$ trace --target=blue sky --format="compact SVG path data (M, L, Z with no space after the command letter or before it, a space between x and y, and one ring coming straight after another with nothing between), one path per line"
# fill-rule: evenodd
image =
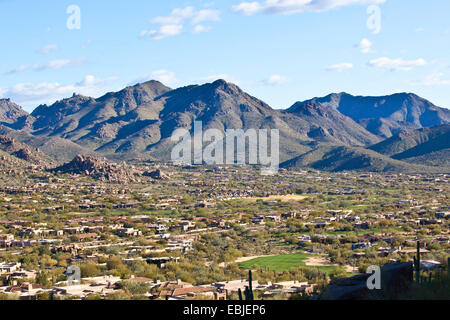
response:
M190 84L209 82L219 78L236 83L244 90L268 103L275 108L286 108L297 101L341 91L359 95L383 95L398 92L414 92L442 107L450 108L450 0L228 0L213 1L105 0L39 0L0 0L1 55L0 64L0 97L11 99L30 111L41 103L49 103L68 96L75 92L96 97L138 82L156 78L172 88ZM69 5L76 5L80 11L80 20L74 11L67 12Z

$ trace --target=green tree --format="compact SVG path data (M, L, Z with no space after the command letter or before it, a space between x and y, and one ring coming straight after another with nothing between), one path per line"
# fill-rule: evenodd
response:
M83 264L80 266L81 276L84 278L97 276L101 274L101 271L97 264L91 263L85 263L87 264Z

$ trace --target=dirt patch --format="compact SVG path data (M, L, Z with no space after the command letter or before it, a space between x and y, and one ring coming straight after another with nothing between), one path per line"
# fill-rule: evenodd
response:
M259 256L242 257L235 260L235 263L239 263L255 259L257 258L266 257L275 256L273 255L261 255Z
M306 198L307 198L307 196L295 195L281 195L279 196L259 197L252 197L244 198L240 198L240 200L251 201L255 201L259 200L266 201L278 201L278 200L282 202L295 201L300 201Z
M326 257L322 256L313 256L304 261L307 266L339 266L336 264L332 264ZM344 268L348 273L358 273L358 268L353 267L349 265L345 265Z
M356 267L351 266L349 265L345 265L344 267L347 272L350 273L354 273L358 274L359 272L358 268Z
M305 264L308 266L337 266L337 264L331 264L329 260L326 257L322 256L312 256L305 260Z

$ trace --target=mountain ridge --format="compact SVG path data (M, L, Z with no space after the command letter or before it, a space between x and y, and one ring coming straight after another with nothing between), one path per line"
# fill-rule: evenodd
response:
M385 96L354 96L345 92L337 93L333 93L323 97L318 97L301 102L299 102L304 104L313 102L329 108L334 109L351 118L371 132L384 138L388 138L397 133L403 129L417 129L434 126L450 122L450 110L438 107L433 104L429 101L413 93L397 93ZM378 125L376 121L381 121Z
M450 148L450 123L433 127L414 130L404 131L390 138L372 146L369 149L388 156L394 159L406 161L413 163L434 164L438 158L441 165L450 165L450 160L448 156Z
M325 148L347 147L335 153L345 157L383 159L383 163L401 159L393 159L394 154L371 153L378 151L371 148L398 134L414 129L422 129L429 125L444 125L450 123L450 110L445 110L414 94L404 93L379 97L352 96L346 93L333 93L325 97L296 102L287 110L275 110L266 103L247 93L236 85L220 79L211 83L193 85L172 89L157 81L153 80L127 87L117 92L109 92L98 98L87 97L77 94L49 105L40 105L29 115L21 107L6 99L0 100L0 134L7 134L52 156L60 162L70 161L77 155L98 156L116 160L169 160L170 150L174 143L170 138L173 131L178 128L192 130L194 121L202 121L204 129L218 129L223 132L229 129L278 129L280 133L280 154L282 163L311 153L324 155ZM426 150L416 156L423 156L430 147L422 146ZM369 148L364 151L351 148ZM409 162L413 163L415 157L410 157Z

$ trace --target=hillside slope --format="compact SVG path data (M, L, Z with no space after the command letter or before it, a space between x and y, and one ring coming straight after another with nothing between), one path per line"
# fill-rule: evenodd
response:
M31 116L26 112L18 105L14 103L9 99L0 99L0 125L7 126L16 129L22 129L28 127L33 120Z
M416 163L420 163L432 165L450 165L450 160L448 156L450 149L450 124L434 127L402 132L388 139L370 147L370 149L382 154L389 156L395 159Z
M36 165L42 167L49 167L55 164L54 160L49 157L38 149L33 148L12 138L8 136L0 135L0 150L4 152L4 153L21 160L29 164Z
M288 109L287 112L291 113L303 119L309 127L308 136L321 142L337 143L344 144L351 146L363 146L372 144L381 140L380 138L368 131L350 118L333 109L314 102L302 103L298 102Z
M387 96L373 97L355 96L345 93L334 93L327 96L319 98L314 98L301 103L304 104L313 102L325 107L330 107L351 118L363 126L372 133L381 137L388 138L402 130L409 129L416 129L450 123L450 110L437 107L429 101L411 93L400 93Z
M359 171L382 172L450 172L450 168L441 168L412 164L397 160L388 157L367 149L361 148L341 146L321 146L311 151L293 159L281 164L281 168L294 169L310 167L319 170L335 172L344 171L350 171L354 170Z

